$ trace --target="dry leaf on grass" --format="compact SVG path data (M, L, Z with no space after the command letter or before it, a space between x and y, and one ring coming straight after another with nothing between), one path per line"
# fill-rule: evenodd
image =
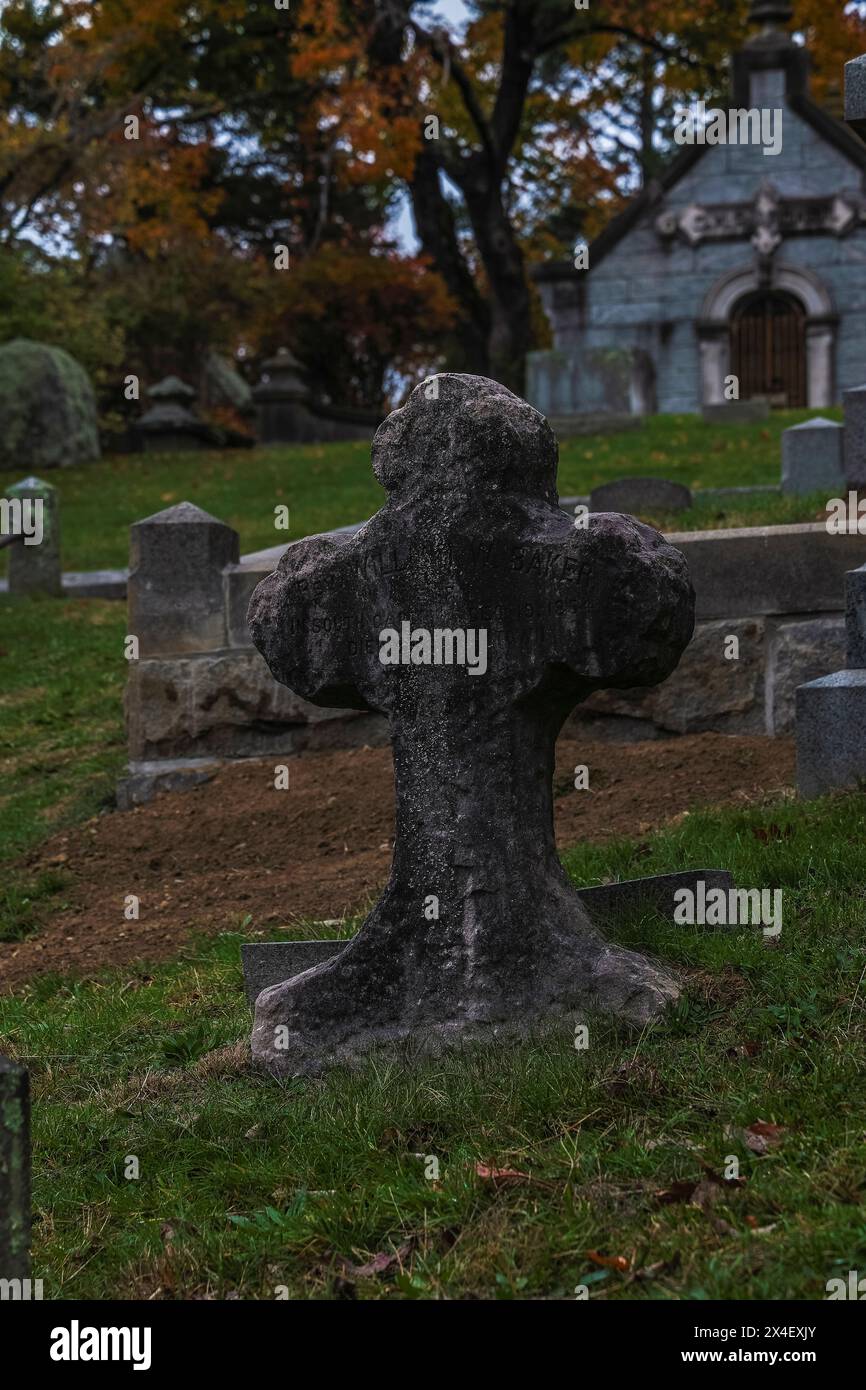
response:
M758 1120L744 1130L743 1135L744 1141L749 1149L759 1155L763 1155L780 1146L785 1130L784 1126Z
M586 1258L599 1267L614 1269L623 1272L627 1272L630 1266L628 1259L623 1256L612 1256L604 1255L597 1251L593 1250L589 1250L585 1252Z
M362 1265L355 1265L348 1261L342 1261L345 1273L351 1278L366 1278L386 1275L396 1269L400 1269L412 1251L413 1242L409 1241L400 1246L396 1251L379 1251L368 1261Z
M524 1181L532 1181L531 1175L522 1171L503 1168L496 1168L480 1163L476 1163L475 1168L476 1175L483 1180L498 1183L504 1183Z
M677 1180L667 1189L654 1193L654 1199L658 1205L668 1205L680 1202L687 1202L705 1209L711 1205L721 1194L723 1190L741 1188L746 1185L746 1178L727 1178L720 1175L706 1163L702 1161L705 1176L695 1180Z

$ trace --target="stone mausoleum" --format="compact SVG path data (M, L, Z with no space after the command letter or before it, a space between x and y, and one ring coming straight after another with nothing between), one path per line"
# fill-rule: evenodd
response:
M575 269L571 262L545 264L535 274L554 336L554 349L528 355L527 397L541 410L554 418L598 411L631 413L690 412L724 401L725 377L737 376L741 399L766 398L771 405L825 407L840 401L842 390L862 384L866 373L866 146L842 123L809 98L809 53L781 27L796 16L789 0L753 0L754 35L732 59L731 111L781 111L781 149L769 155L758 142L685 143L663 179L646 187L588 248L588 269Z

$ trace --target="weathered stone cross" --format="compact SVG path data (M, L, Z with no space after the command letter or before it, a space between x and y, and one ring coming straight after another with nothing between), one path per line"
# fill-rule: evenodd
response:
M389 884L358 934L335 958L259 994L252 1040L254 1058L274 1071L299 1074L357 1056L373 1046L410 1038L433 1050L463 1038L526 1030L581 1008L596 1007L642 1023L677 995L669 976L638 954L611 946L591 924L555 853L551 784L556 736L570 710L596 688L653 685L671 673L692 634L694 600L683 556L652 529L622 515L596 513L579 528L556 506L557 441L544 417L495 381L447 373L422 384L380 427L373 444L373 470L390 495L381 510L353 537L311 537L288 548L275 572L256 588L249 610L249 629L275 677L314 704L382 711L391 723L396 785L396 840Z

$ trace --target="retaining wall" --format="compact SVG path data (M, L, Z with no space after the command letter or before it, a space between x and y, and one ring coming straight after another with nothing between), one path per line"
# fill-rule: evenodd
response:
M386 724L379 715L314 707L274 681L250 640L246 625L246 608L255 585L276 566L284 545L238 558L236 533L187 503L134 525L129 584L129 631L139 637L139 660L131 663L125 699L131 771L171 761L293 754L305 750L387 742ZM647 738L710 730L731 733L789 734L793 731L795 687L844 666L844 597L846 572L866 562L866 536L829 534L823 524L671 534L668 539L686 555L697 597L697 632L674 675L653 690L599 692L577 709L568 726L604 738ZM732 638L738 639L738 658L731 660Z

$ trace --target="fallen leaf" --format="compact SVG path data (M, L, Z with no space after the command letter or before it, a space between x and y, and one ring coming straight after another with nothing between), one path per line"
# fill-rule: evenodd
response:
M723 1189L738 1188L746 1185L746 1178L726 1178L715 1172L709 1164L701 1160L704 1176L696 1180L677 1180L667 1189L655 1193L654 1198L658 1205L667 1205L679 1202L687 1202L705 1209L715 1201Z
M368 1261L364 1265L357 1266L348 1261L343 1261L345 1272L352 1278L366 1278L384 1275L396 1268L400 1268L413 1249L410 1241L400 1246L396 1251L379 1251Z
M476 1175L483 1180L487 1181L500 1182L531 1181L531 1175L517 1170L493 1168L477 1162L475 1166Z
M746 1128L743 1132L744 1141L748 1148L759 1155L765 1155L769 1150L779 1147L786 1127L759 1120Z
M586 1258L596 1265L601 1267L615 1269L621 1272L626 1272L629 1268L629 1261L623 1256L606 1256L595 1250L590 1250L585 1252Z
M678 1180L672 1184L670 1188L658 1191L654 1195L654 1199L658 1205L667 1205L690 1201L697 1186L697 1180Z

